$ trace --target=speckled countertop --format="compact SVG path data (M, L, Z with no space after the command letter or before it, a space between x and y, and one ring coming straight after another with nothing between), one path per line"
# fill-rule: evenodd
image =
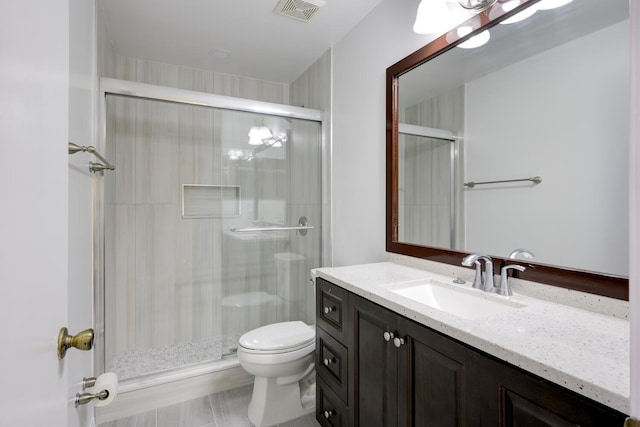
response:
M627 414L629 413L630 377L629 343L630 329L628 320L525 296L514 292L513 297L500 297L472 289L469 283L462 285L454 285L451 278L416 268L390 262L316 269L316 275L404 316L539 376ZM475 320L464 319L413 301L391 291L406 284L426 279L431 279L477 292L486 298L506 298L525 307Z

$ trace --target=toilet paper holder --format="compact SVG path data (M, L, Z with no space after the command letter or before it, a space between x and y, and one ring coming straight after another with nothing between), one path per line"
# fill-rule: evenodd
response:
M75 406L76 408L82 405L86 404L94 400L99 400L101 401L106 399L109 397L109 393L107 390L103 390L96 393L77 393L76 395Z
M97 379L96 377L84 377L82 383L82 387L83 393L76 393L75 407L87 404L94 400L106 400L109 396L109 392L106 390L102 390L97 393L93 393L83 392L87 389L95 386Z

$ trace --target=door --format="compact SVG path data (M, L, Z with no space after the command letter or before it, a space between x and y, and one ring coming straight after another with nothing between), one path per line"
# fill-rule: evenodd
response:
M405 336L403 350L399 355L398 385L398 409L400 425L446 427L458 427L475 424L464 414L468 399L466 395L472 387L466 378L467 352L464 347L452 340L422 326L403 318L398 319L398 331Z
M0 410L3 426L68 426L67 361L59 361L56 354L56 341L59 328L67 323L68 235L68 163L69 29L69 4L65 1L30 0L26 2L4 2L0 16L0 163L0 192L2 199L0 218L0 318L4 327L4 350L0 359L0 370L3 385L0 389Z
M384 335L395 331L396 318L395 314L377 305L351 294L351 312L353 319L354 338L353 343L353 364L350 368L352 378L356 379L354 406L355 406L354 425L373 427L380 426L397 426L397 367L398 351L389 335Z

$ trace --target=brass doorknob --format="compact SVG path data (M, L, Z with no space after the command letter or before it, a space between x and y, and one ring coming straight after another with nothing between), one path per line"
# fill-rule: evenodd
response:
M57 350L58 358L62 359L65 357L67 349L73 347L85 351L91 350L93 348L94 338L94 329L87 329L73 336L69 335L67 327L60 328L57 344Z

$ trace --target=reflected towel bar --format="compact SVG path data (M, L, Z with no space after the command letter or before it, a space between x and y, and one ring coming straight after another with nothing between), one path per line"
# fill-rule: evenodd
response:
M534 184L538 184L542 182L542 179L539 175L534 177L520 179L504 180L491 181L479 182L468 182L464 183L465 187L473 188L477 185L493 184L500 183L524 182L533 182Z
M98 172L106 169L109 170L115 170L115 166L114 166L103 157L100 153L96 151L95 147L91 146L80 146L69 141L68 146L69 154L74 154L81 151L84 152L88 152L92 154L102 161L105 164L89 162L89 168L91 172Z

